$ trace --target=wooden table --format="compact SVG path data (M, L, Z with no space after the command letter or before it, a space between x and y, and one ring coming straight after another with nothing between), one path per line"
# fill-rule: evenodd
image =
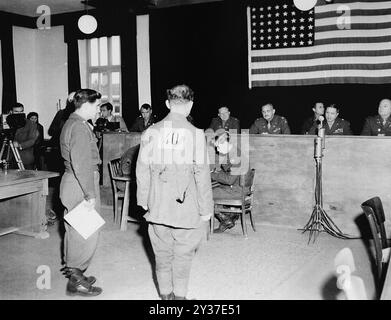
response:
M7 174L0 172L0 236L7 234L12 232L38 238L47 238L49 234L45 231L46 221L46 217L45 213L46 207L46 197L48 194L48 179L59 175L58 173L45 171L26 170L22 171L18 170L8 170Z

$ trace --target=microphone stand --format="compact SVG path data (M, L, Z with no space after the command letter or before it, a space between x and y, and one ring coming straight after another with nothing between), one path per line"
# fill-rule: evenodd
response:
M325 130L322 125L322 121L321 120L318 131L318 136L314 140L314 155L316 167L316 171L315 200L315 205L310 218L304 228L298 230L303 230L302 234L303 233L309 230L309 239L308 243L310 242L312 237L314 236L313 241L314 243L320 232L324 231L333 236L338 238L345 239L349 239L350 237L341 232L341 231L331 219L323 208L322 181L322 166L323 150L325 147Z

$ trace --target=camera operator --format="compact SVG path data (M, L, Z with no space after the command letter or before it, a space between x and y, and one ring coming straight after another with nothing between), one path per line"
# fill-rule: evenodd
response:
M6 121L15 132L13 139L13 143L15 147L19 150L20 157L24 165L25 169L33 170L35 167L34 146L39 136L37 125L25 117L21 117L23 121L18 120L13 123L12 119L14 114L24 114L24 106L20 103L16 103L12 108L12 113L8 116L10 119Z

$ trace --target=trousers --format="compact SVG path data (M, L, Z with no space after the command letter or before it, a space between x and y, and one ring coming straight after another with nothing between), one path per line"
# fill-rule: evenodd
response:
M65 227L64 246L64 258L67 267L76 268L85 271L90 264L97 247L99 235L99 231L97 231L87 239L85 239L70 225L64 220ZM65 172L62 178L60 186L60 198L63 204L66 209L65 214L81 202L84 198L82 190L79 184L73 174ZM96 170L94 173L94 183L96 198L95 210L97 210L100 214L100 201L99 178L99 174Z
M150 223L148 230L150 239L155 256L156 268L156 274L158 282L160 294L167 294L174 292L175 296L185 297L187 293L192 261L196 251L199 247L206 232L205 225L195 229L185 229Z

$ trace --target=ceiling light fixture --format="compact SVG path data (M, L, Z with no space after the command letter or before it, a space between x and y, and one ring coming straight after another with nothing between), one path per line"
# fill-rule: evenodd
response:
M317 0L294 0L295 7L302 11L308 11L314 8L317 2Z
M80 17L78 21L78 26L81 32L85 33L86 34L90 34L96 31L97 27L97 21L95 17L91 15L88 14L88 0L85 2L86 14Z

